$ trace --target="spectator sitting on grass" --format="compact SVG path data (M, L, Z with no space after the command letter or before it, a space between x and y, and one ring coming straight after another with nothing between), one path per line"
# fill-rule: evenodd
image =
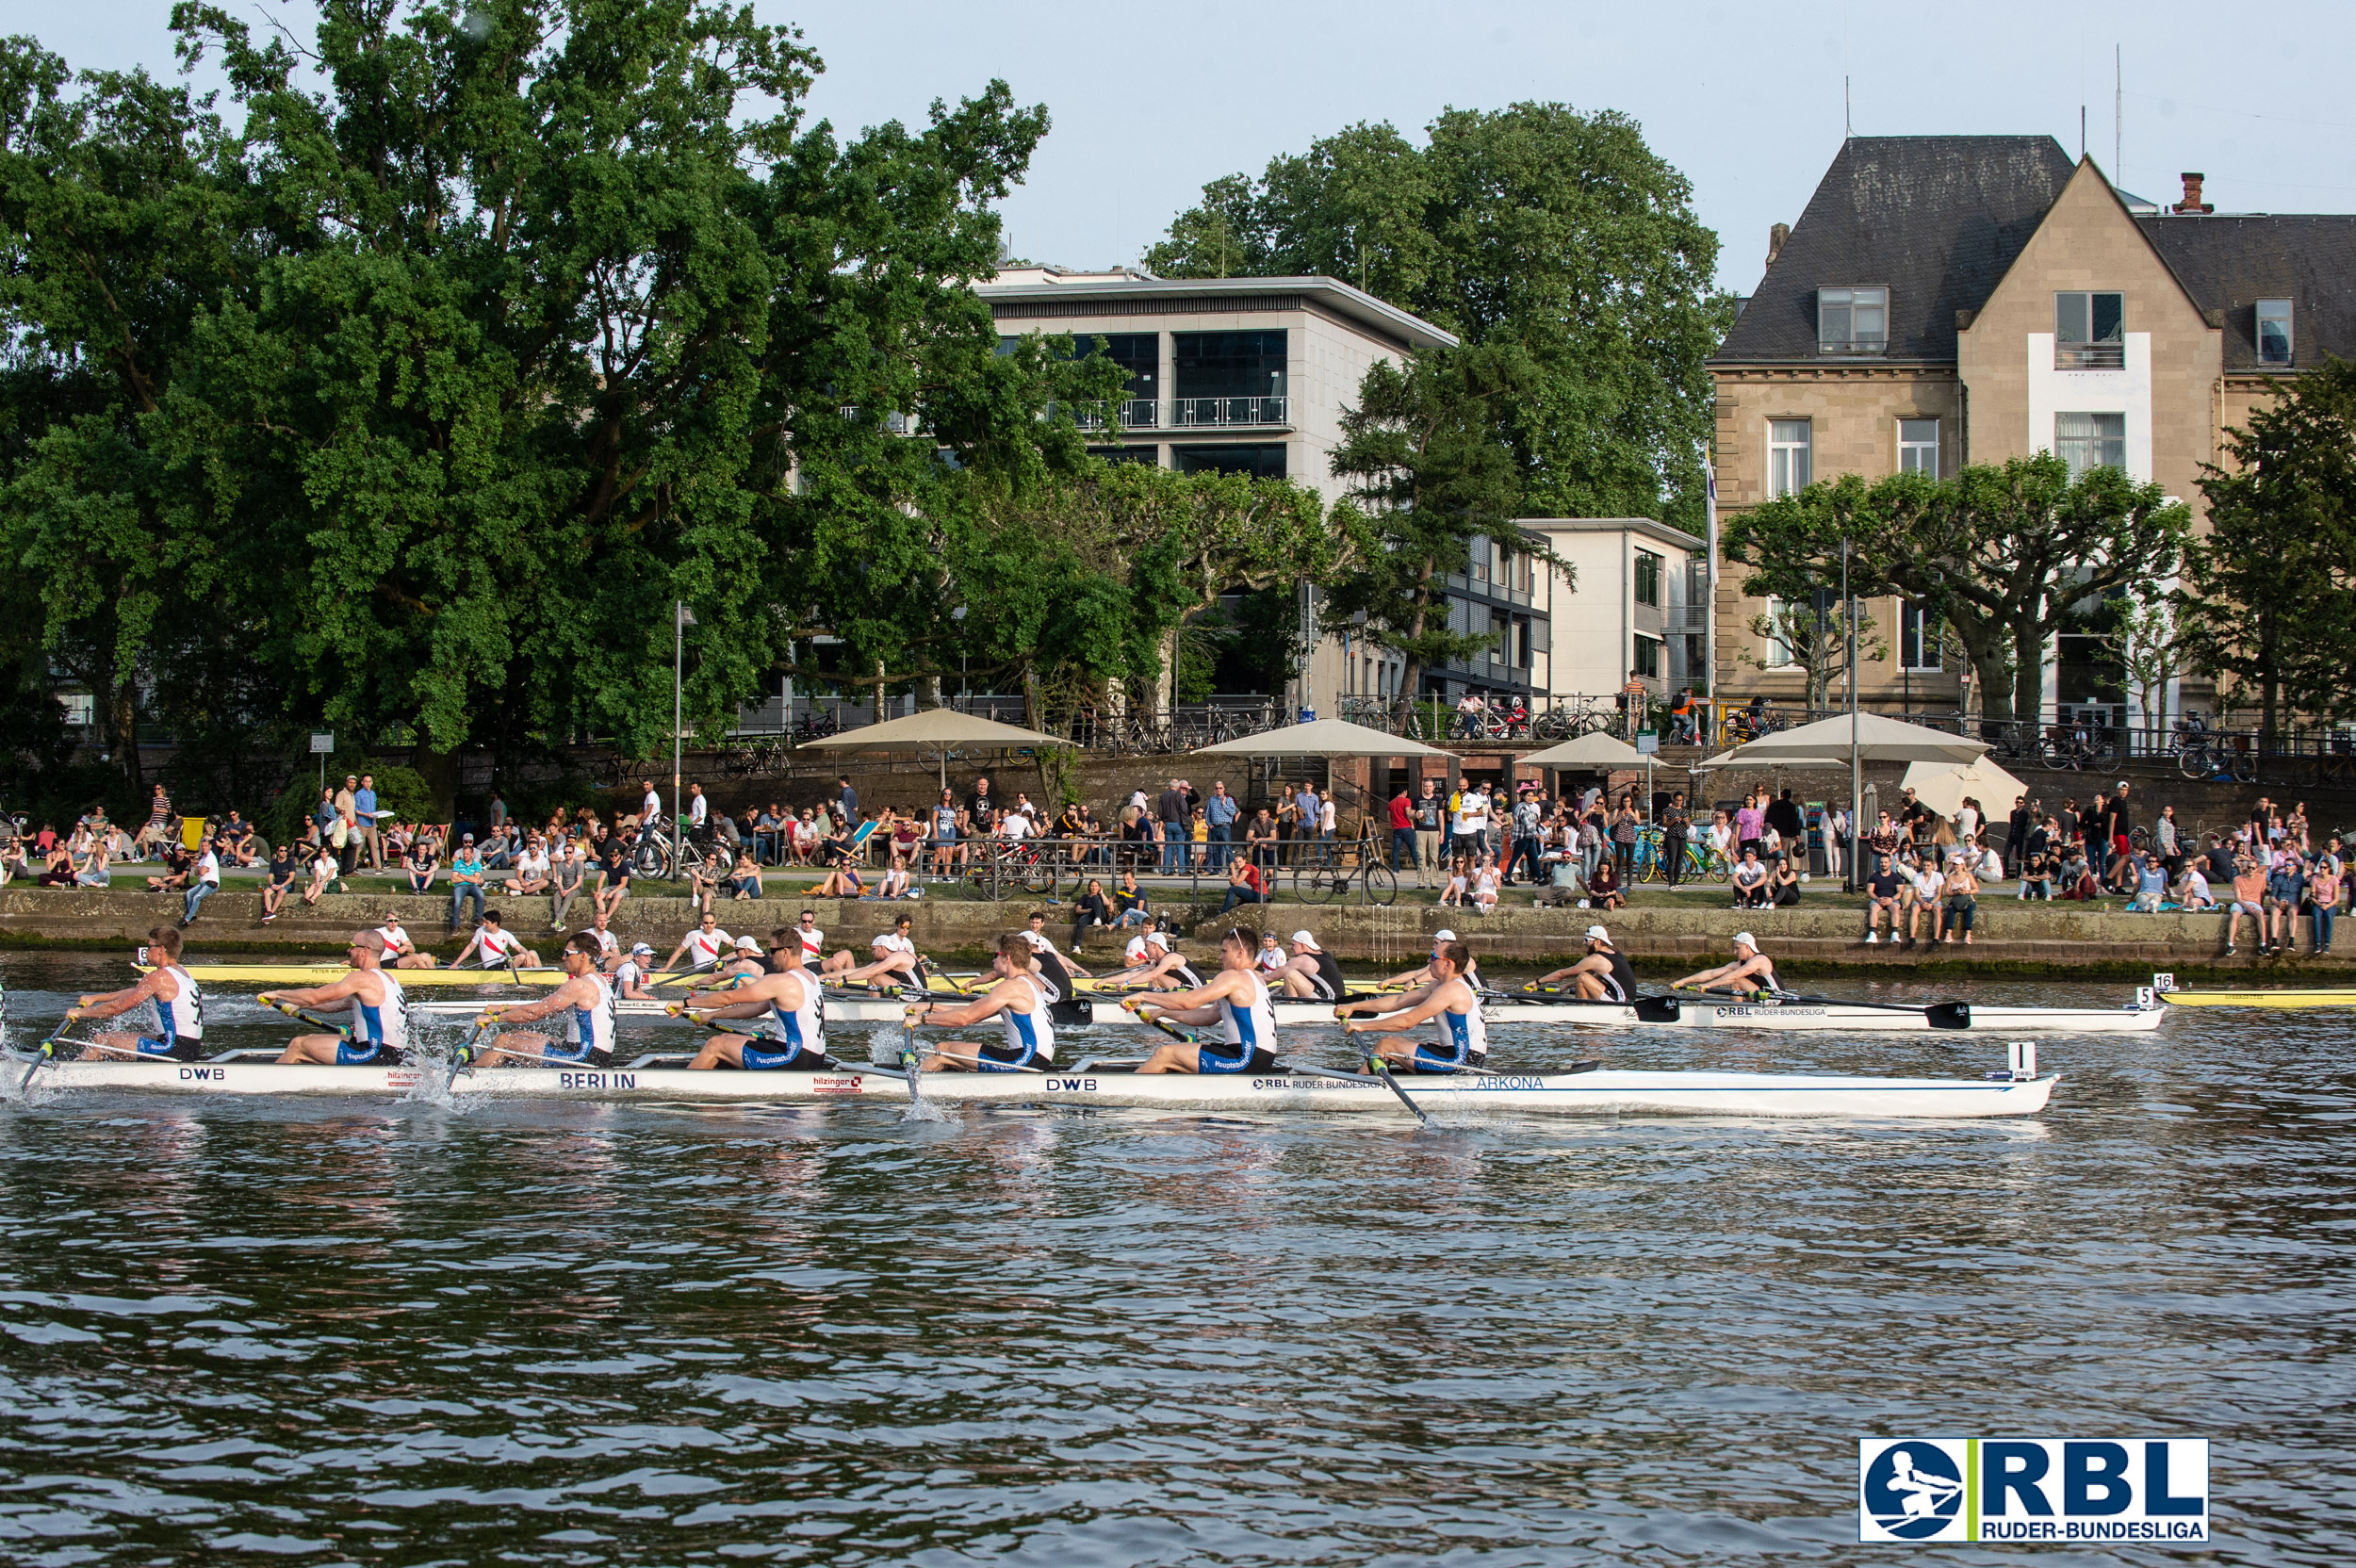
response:
M2022 863L2017 895L2019 899L2050 901L2053 896L2053 864L2046 854L2041 851L2029 856Z
M1768 883L1768 900L1775 907L1787 907L1795 906L1800 902L1801 879L1789 856L1778 855Z
M1599 860L1588 884L1589 901L1594 908L1608 910L1620 908L1628 902L1622 890L1617 867L1613 859L1608 858Z
M2099 892L2083 845L2073 842L2068 848L2057 878L2060 890L2058 896L2066 900L2089 902L2098 898Z
M2187 861L2174 890L2175 900L2184 910L2214 911L2217 906L2200 859L2194 858Z
M1262 904L1267 902L1267 883L1259 866L1248 858L1235 859L1230 866L1227 892L1219 911L1222 916L1239 904Z
M166 844L162 857L163 872L161 875L150 875L145 879L148 890L162 892L181 892L185 890L193 864L193 856L175 842Z
M340 893L345 890L339 874L339 860L332 847L322 844L313 854L310 864L310 880L302 898L306 906L315 906L322 895L330 892Z
M1730 870L1729 876L1733 896L1733 906L1741 908L1764 907L1772 897L1767 887L1771 874L1767 866L1761 862L1759 843L1756 841L1745 841L1742 846L1742 859Z
M2155 857L2147 852L2133 851L2129 862L2135 873L2135 891L2127 906L2128 912L2159 912L2167 891L2166 869Z

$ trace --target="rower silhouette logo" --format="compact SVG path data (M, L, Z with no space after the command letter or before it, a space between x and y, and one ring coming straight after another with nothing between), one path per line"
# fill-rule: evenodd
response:
M1885 1539L1915 1541L1962 1537L1965 1483L1962 1465L1939 1442L1920 1439L1887 1443L1866 1463L1861 1479L1863 1512Z

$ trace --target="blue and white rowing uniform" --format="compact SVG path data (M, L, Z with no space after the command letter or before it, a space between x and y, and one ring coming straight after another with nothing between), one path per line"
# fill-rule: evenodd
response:
M355 993L351 1004L351 1036L337 1044L336 1065L400 1066L406 1044L407 1005L401 988L391 974L379 972L385 995L381 1005L369 1006Z
M204 1029L201 991L186 970L175 964L164 968L175 983L178 994L170 1001L158 996L153 999L158 1017L158 1034L138 1037L137 1046L139 1055L191 1062L201 1058Z
M1047 1011L1054 996L1034 975L1017 975L1016 981L1030 988L1035 1002L1030 1013L1019 1013L1007 1008L1000 1013L1006 1035L1005 1043L987 1042L977 1047L978 1068L986 1071L1018 1070L1035 1063L1052 1065L1054 1058L1054 1027Z
M593 972L583 977L594 987L597 996L590 1005L570 1007L558 1015L564 1025L563 1039L551 1042L544 1054L549 1059L603 1067L611 1064L615 1014L614 996L607 978Z
M1464 1012L1442 1011L1435 1020L1440 1029L1440 1039L1432 1044L1417 1040L1411 1069L1415 1072L1447 1073L1466 1066L1481 1066L1485 1060L1487 1051L1485 1020L1480 1010L1478 997L1465 987L1465 1000L1470 1004Z
M1250 974L1253 996L1247 1006L1239 1010L1230 998L1219 999L1219 1042L1203 1044L1198 1051L1198 1070L1203 1073L1268 1073L1274 1070L1275 1029L1271 996L1265 982L1257 972Z
M788 1012L774 999L766 1015L748 1021L754 1037L778 1043L783 1049L772 1050L746 1044L740 1049L741 1065L747 1070L820 1070L827 1064L824 1047L821 990L813 976L801 974L802 996L799 1006Z

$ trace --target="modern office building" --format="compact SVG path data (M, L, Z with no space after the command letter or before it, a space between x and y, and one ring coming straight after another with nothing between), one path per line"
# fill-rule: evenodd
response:
M1007 340L1035 333L1104 340L1103 351L1129 371L1128 396L1120 412L1121 432L1092 449L1112 460L1153 463L1185 472L1214 471L1288 479L1336 499L1346 489L1330 472L1330 456L1342 438L1341 420L1371 365L1456 344L1451 335L1333 278L1321 276L1164 280L1126 271L1081 272L1035 267L1008 269L977 288ZM1424 685L1452 700L1469 684L1498 692L1529 692L1530 648L1544 645L1544 627L1534 627L1527 558L1515 588L1511 565L1483 557L1449 587L1451 624L1498 629L1502 656L1429 674ZM1395 694L1403 673L1395 656L1346 635L1317 638L1303 681L1283 696L1288 705L1335 712L1345 695ZM1304 588L1301 624L1309 625L1316 606Z
M1693 684L1707 668L1709 596L1707 541L1657 520L1637 518L1524 518L1521 527L1549 550L1554 560L1537 562L1542 601L1551 614L1550 640L1531 673L1541 692L1554 697L1616 694L1633 670L1660 696Z

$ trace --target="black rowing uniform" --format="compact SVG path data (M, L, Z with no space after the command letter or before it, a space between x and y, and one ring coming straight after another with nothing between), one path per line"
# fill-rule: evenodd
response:
M1058 954L1051 948L1035 943L1032 951L1039 966L1038 978L1042 982L1051 1027L1083 1026L1092 1022L1092 1007L1077 998L1072 975Z
M1313 955L1317 973L1308 979L1314 993L1313 1000L1337 1004L1343 1000L1347 989L1347 983L1338 963L1330 953L1319 950Z
M1604 992L1604 1000L1623 1003L1632 1001L1637 994L1637 984L1630 966L1625 955L1615 948L1605 953L1611 966L1609 972L1598 977Z

